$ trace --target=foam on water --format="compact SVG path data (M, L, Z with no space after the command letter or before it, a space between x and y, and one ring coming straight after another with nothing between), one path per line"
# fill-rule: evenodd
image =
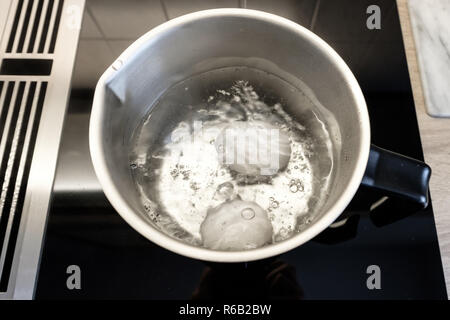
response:
M170 88L159 101L152 106L151 111L135 135L135 145L130 157L130 167L145 209L152 222L165 233L192 244L202 245L201 226L209 210L233 199L253 202L266 211L273 228L272 242L281 241L304 229L315 217L322 196L329 187L333 165L332 147L327 128L312 105L294 105L306 100L303 91L277 77L258 70L242 67L235 67L212 71L189 79ZM235 172L220 161L215 143L220 132L237 121L265 123L276 128L289 137L291 152L287 166L273 176L253 176ZM241 217L250 221L254 215L249 208L242 210ZM303 110L297 118L286 110ZM280 92L290 92L291 98L285 99Z

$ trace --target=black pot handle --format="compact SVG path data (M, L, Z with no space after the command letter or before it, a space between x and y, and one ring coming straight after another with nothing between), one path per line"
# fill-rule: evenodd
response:
M428 187L431 174L431 169L428 165L421 161L417 160L371 145L370 153L368 162L362 182L363 185L381 190L389 194L407 199L415 202L424 208L427 207L429 199L428 194Z

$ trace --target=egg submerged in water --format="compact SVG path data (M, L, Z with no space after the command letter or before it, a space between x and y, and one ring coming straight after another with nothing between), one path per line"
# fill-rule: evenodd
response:
M219 160L223 164L228 165L231 170L246 175L273 175L284 169L288 165L291 153L290 141L288 135L282 130L263 121L236 121L224 128L218 136L215 143L218 154Z
M200 228L203 244L206 248L217 250L243 250L257 248L272 242L273 229L266 212L260 206L253 202L236 199L227 201L218 206L208 210L207 215Z

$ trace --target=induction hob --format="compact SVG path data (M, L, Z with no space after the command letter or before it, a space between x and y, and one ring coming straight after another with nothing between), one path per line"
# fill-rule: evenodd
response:
M267 298L294 299L447 299L432 205L423 211L402 200L387 197L372 190L361 188L344 214L341 225L328 229L311 241L276 258L245 264L210 264L184 257L161 248L138 234L118 215L105 198L93 172L88 149L88 122L95 84L102 72L132 41L152 27L177 15L210 7L239 6L267 11L284 16L310 29L324 39L342 56L356 76L366 98L370 114L372 142L378 146L422 160L423 155L397 9L395 1L308 1L195 1L192 5L179 1L108 1L108 7L100 1L87 1L72 84L72 88L63 136L36 291L35 299L106 299L110 298L167 299ZM369 4L380 7L381 29L369 29L366 24ZM79 266L82 288L69 290L67 283L71 265Z

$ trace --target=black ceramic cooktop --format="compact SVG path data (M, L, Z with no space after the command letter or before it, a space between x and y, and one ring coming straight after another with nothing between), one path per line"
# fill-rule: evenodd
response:
M272 259L245 264L210 264L184 257L161 248L142 237L127 224L109 204L93 178L89 180L84 173L92 171L87 148L87 127L95 83L102 72L126 46L155 25L180 14L212 7L235 6L246 4L248 8L264 10L287 17L312 30L330 44L346 61L360 83L367 101L371 123L372 142L381 147L423 160L423 156L398 15L395 1L336 1L332 0L280 1L196 1L191 5L178 1L108 1L108 6L102 9L102 1L90 0L87 4L75 68L72 90L46 235L36 292L36 299L61 298L76 299L107 298L180 299L213 299L226 297L328 299L447 299L432 207L421 210L402 200L390 198L379 204L383 194L361 188L344 214L349 219L340 227L326 230L315 239L287 253ZM67 286L67 267L77 265L81 271L81 288L69 290ZM376 4L380 9L381 29L369 29L367 7ZM75 159L85 156L87 164L72 189L69 182Z

